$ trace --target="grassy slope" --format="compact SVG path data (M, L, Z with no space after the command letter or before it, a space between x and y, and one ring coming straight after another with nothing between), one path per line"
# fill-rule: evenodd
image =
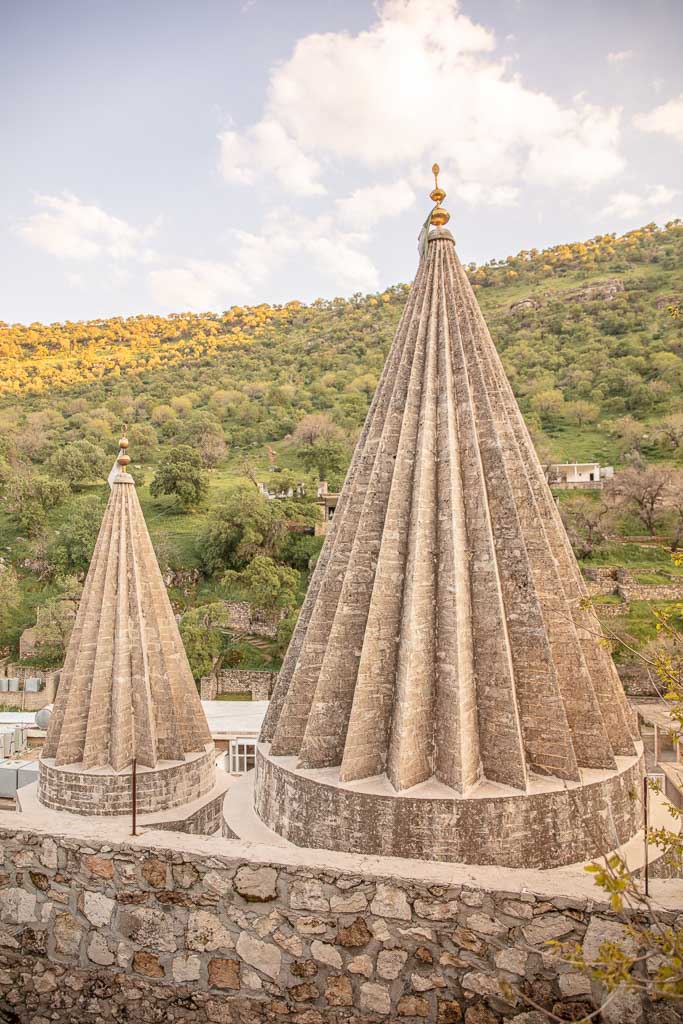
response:
M242 334L203 348L198 343L196 357L185 352L204 325L186 318L179 340L154 341L154 359L131 369L125 382L108 361L112 350L106 330L93 358L103 367L101 379L81 382L70 367L77 367L81 352L45 358L51 368L67 366L66 383L42 393L5 394L0 400L0 416L8 424L35 410L66 406L76 398L87 408L115 407L144 392L163 402L175 395L191 392L197 409L211 408L211 387L246 389L246 382L293 385L298 397L286 409L293 422L304 413L320 410L332 415L352 436L361 422L372 388L359 392L352 378L378 374L405 301L405 289L397 288L384 296L320 310L299 309L261 327L250 325L248 316L240 319ZM680 340L661 300L683 294L683 267L679 258L663 267L662 247L632 263L620 256L590 268L567 261L546 274L535 261L528 272L522 264L515 279L503 265L490 270L491 287L477 287L477 297L524 409L533 375L551 365L556 369L554 385L563 391L568 371L583 364L581 332L568 339L557 327L557 323L583 324L594 333L608 304L565 302L568 293L617 276L627 289L616 304L627 311L634 295L642 306L614 347L613 339L605 340L617 357L635 343L647 351L652 342L670 352L680 351ZM269 462L263 442L250 440L234 448L224 463L210 473L210 493L204 508L192 515L179 514L171 500L153 500L148 492L155 459L146 464L139 493L152 538L168 548L170 563L180 569L198 565L195 539L207 510L238 482L246 482L243 467L245 453L261 480L269 479ZM596 424L581 427L560 421L546 431L555 460L590 460L617 463L619 450L605 427L616 414L607 407ZM250 397L250 417L256 416L261 435L278 452L278 465L299 471L281 419L271 423L271 394L262 399ZM661 548L648 550L632 545L609 545L593 564L622 564L647 572L671 568L668 552ZM14 558L20 548L17 529L7 515L0 511L0 554ZM26 598L26 625L33 621L34 609L50 592L27 573L22 580ZM623 409L650 426L677 405L674 399L644 411ZM228 416L224 423L227 435L241 442L242 422ZM529 344L531 355L522 362L508 355L521 340ZM212 581L204 581L192 600L211 600L214 594ZM538 310L519 312L509 308L526 297L539 302ZM64 429L56 435L68 440L80 436L67 417ZM317 385L328 377L332 381L323 395ZM56 509L51 524L58 529L62 513ZM146 353L149 347L138 340L129 344ZM267 652L258 652L253 667L263 663ZM538 331L545 337L538 350ZM113 426L106 441L116 436Z

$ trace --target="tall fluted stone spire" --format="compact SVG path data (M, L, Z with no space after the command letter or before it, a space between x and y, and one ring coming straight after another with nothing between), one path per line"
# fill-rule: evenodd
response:
M257 809L268 823L296 842L372 852L498 863L535 862L543 853L522 854L522 838L511 840L527 814L544 815L555 834L555 858L579 860L596 847L595 834L611 848L637 830L638 809L617 799L625 764L638 766L633 720L611 658L599 641L599 625L585 601L586 589L527 430L473 292L457 256L437 182L429 237L285 661L263 733L256 792ZM601 781L583 818L578 794ZM570 811L558 796L572 793Z
M88 779L104 779L130 768L134 759L140 769L160 769L204 759L212 746L209 730L130 473L127 438L121 439L118 461L110 478L111 491L78 610L41 759L41 799L47 804L92 813L119 813L119 800L111 810L89 809L90 798L81 807L81 794L87 792ZM214 773L211 757L201 785L179 783L174 793L163 783L148 809L177 805L199 796ZM74 773L84 776L71 793L62 790ZM126 801L129 783L124 780L118 787ZM187 773L175 771L175 782ZM152 776L144 784L152 790Z

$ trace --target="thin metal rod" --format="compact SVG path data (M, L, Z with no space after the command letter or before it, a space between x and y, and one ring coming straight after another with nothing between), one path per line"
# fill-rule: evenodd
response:
M644 881L645 895L649 897L649 861L648 838L649 827L648 814L648 790L649 788L647 775L644 776L643 783L643 798L644 820Z
M134 757L132 764L132 835L137 836L136 828L137 808L137 762Z

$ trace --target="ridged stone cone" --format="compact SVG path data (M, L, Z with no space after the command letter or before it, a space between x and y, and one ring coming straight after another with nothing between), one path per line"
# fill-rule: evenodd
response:
M141 772L141 809L156 810L197 799L213 782L213 763L207 755L213 748L209 730L155 555L131 475L124 470L129 457L123 452L111 479L111 491L84 588L42 754L40 797L44 803L83 813L122 813L122 804L130 804L130 775L117 781L111 777L130 769L134 758ZM110 807L102 788L107 777L118 796ZM82 776L69 792L64 788L74 774ZM69 765L69 773L58 771Z
M264 724L257 771L256 806L266 823L297 843L366 852L517 865L571 862L616 847L640 828L640 803L626 795L640 773L640 745L626 698L592 610L585 605L586 589L538 458L449 231L433 228L359 442ZM533 834L524 839L525 815Z

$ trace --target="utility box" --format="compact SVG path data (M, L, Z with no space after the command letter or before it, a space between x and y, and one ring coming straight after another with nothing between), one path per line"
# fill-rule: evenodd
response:
M19 692L19 678L8 678L7 683L8 681L8 688L7 688L9 692Z
M37 677L26 677L24 684L24 692L37 693L41 691L44 685L43 680Z

